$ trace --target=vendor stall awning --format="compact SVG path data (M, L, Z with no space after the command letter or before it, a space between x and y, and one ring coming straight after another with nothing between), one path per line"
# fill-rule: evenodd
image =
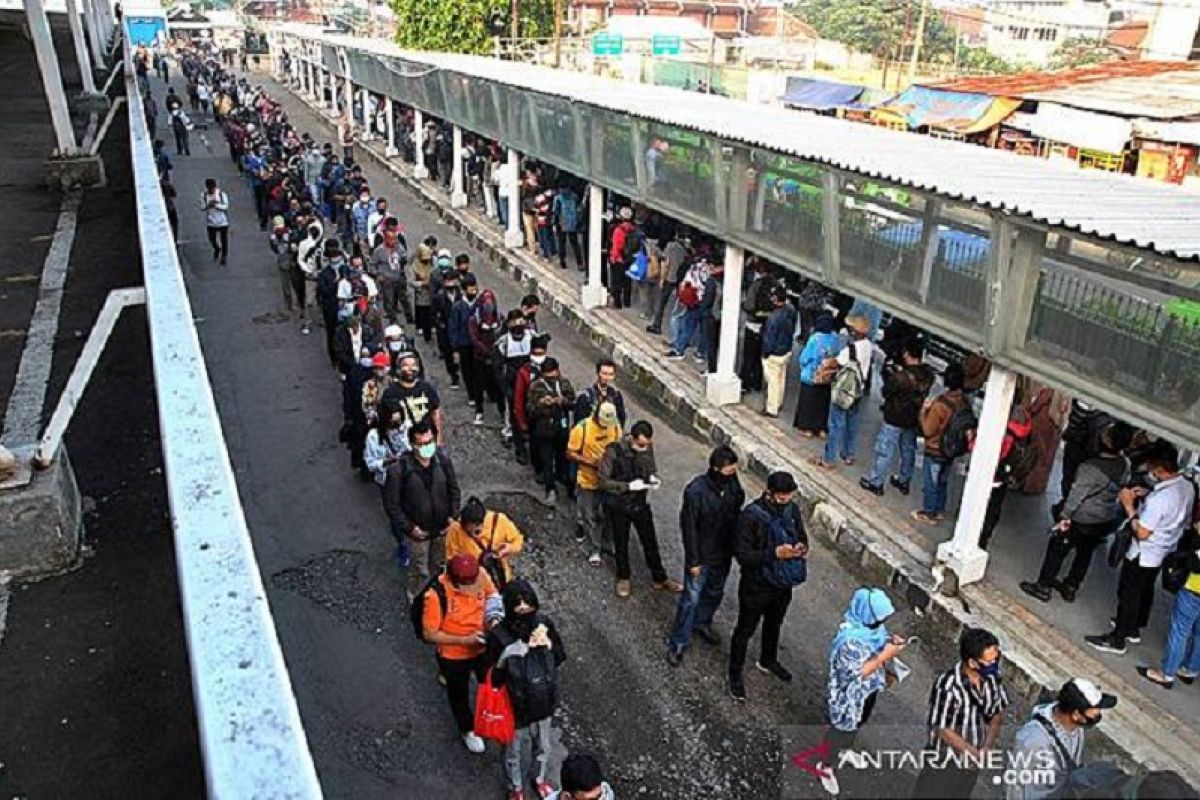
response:
M1077 147L1109 153L1122 153L1132 135L1132 123L1130 119L1082 110L1048 102L1040 102L1036 113L1030 117L1030 132L1040 138L1069 144Z
M920 86L911 86L879 109L904 117L911 129L929 127L964 134L976 133L990 128L1007 118L1020 104L1020 100L1004 97L993 97L989 95L947 91Z
M815 79L788 77L786 91L780 100L785 104L796 107L817 110L829 110L853 105L865 91L865 87Z

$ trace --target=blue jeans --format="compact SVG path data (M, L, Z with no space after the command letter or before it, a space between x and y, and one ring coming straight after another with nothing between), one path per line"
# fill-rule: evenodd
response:
M953 460L946 460L926 454L923 467L923 488L922 511L929 515L944 513L947 502L947 490L950 473Z
M673 347L675 353L684 354L692 341L700 321L700 312L696 309L691 309L686 311L677 319ZM703 351L703 343L698 348Z
M497 211L499 222L502 229L507 230L508 226L508 198L503 196L498 196Z
M840 457L844 459L854 458L857 447L859 413L862 405L861 399L848 410L844 410L835 405L830 405L828 438L825 445L824 458L826 463L834 463L839 456L837 451L841 451Z
M538 246L542 256L549 259L556 256L556 243L553 228L548 227L538 227L536 231Z
M1200 595L1185 588L1179 591L1175 600L1170 619L1170 627L1163 656L1162 671L1165 676L1173 678L1182 667L1193 676L1200 673Z
M916 430L912 428L901 428L884 422L881 426L874 443L875 461L872 471L865 476L866 481L876 487L883 487L898 448L900 455L899 471L895 475L899 482L906 484L910 482L914 471L916 438Z
M688 645L695 627L710 627L716 612L723 599L724 587L730 571L730 564L719 566L701 566L699 575L695 577L685 570L684 588L679 598L675 620L669 643L673 649L682 652Z

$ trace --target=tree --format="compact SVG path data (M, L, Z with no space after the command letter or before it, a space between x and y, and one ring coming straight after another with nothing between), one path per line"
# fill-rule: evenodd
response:
M959 65L964 71L980 74L1010 74L1022 71L1023 65L1011 62L990 52L982 47L962 48L959 57Z
M840 42L857 50L885 58L904 58L902 48L913 45L921 9L921 0L861 0L851 3L841 0L803 0L790 10L813 27L821 37ZM923 62L943 59L953 53L955 35L933 7L928 10L920 57ZM908 38L904 37L906 17L909 22Z
M414 49L483 54L491 52L493 39L487 30L487 20L494 11L500 11L508 20L509 0L392 0L392 6L396 14L397 41L401 46ZM522 37L541 38L553 35L553 0L520 0L520 33Z
M1073 37L1065 40L1052 54L1049 65L1050 69L1067 69L1114 60L1120 56L1119 52L1103 40L1089 37Z

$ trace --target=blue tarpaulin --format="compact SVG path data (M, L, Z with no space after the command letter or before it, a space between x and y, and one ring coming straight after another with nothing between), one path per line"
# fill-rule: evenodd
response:
M910 129L929 127L965 133L971 133L987 129L1009 115L1020 104L1019 100L974 93L956 92L920 86L911 86L900 94L880 107L878 111L904 117Z
M829 81L805 78L789 77L787 81L786 92L781 98L783 103L796 107L815 110L831 110L851 105L863 94L865 87Z

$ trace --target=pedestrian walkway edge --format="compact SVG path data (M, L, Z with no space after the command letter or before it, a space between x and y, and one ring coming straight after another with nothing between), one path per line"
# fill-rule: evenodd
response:
M413 179L410 165L386 156L377 141L357 145L366 153L527 292L540 294L544 307L616 361L622 371L624 385L636 385L636 392L671 420L704 442L731 444L751 472L762 479L778 468L792 472L808 502L809 529L822 543L837 550L849 570L866 583L889 587L943 636L956 640L964 626L984 626L997 633L1004 645L1004 668L1008 686L1032 703L1073 676L1086 676L1123 699L1107 716L1104 725L1088 736L1090 756L1115 757L1129 770L1174 769L1200 790L1200 736L1181 720L1157 707L1143 692L1094 659L1079 645L1044 624L988 581L963 588L960 596L947 596L936 592L929 553L891 529L895 524L831 490L828 475L810 464L802 452L787 449L787 440L732 411L709 404L695 372L663 359L634 321L617 313L584 308L576 285L523 249L507 249L500 228L472 209L451 209L449 196L431 182ZM277 84L316 112L334 130L337 121L309 99L282 84Z

